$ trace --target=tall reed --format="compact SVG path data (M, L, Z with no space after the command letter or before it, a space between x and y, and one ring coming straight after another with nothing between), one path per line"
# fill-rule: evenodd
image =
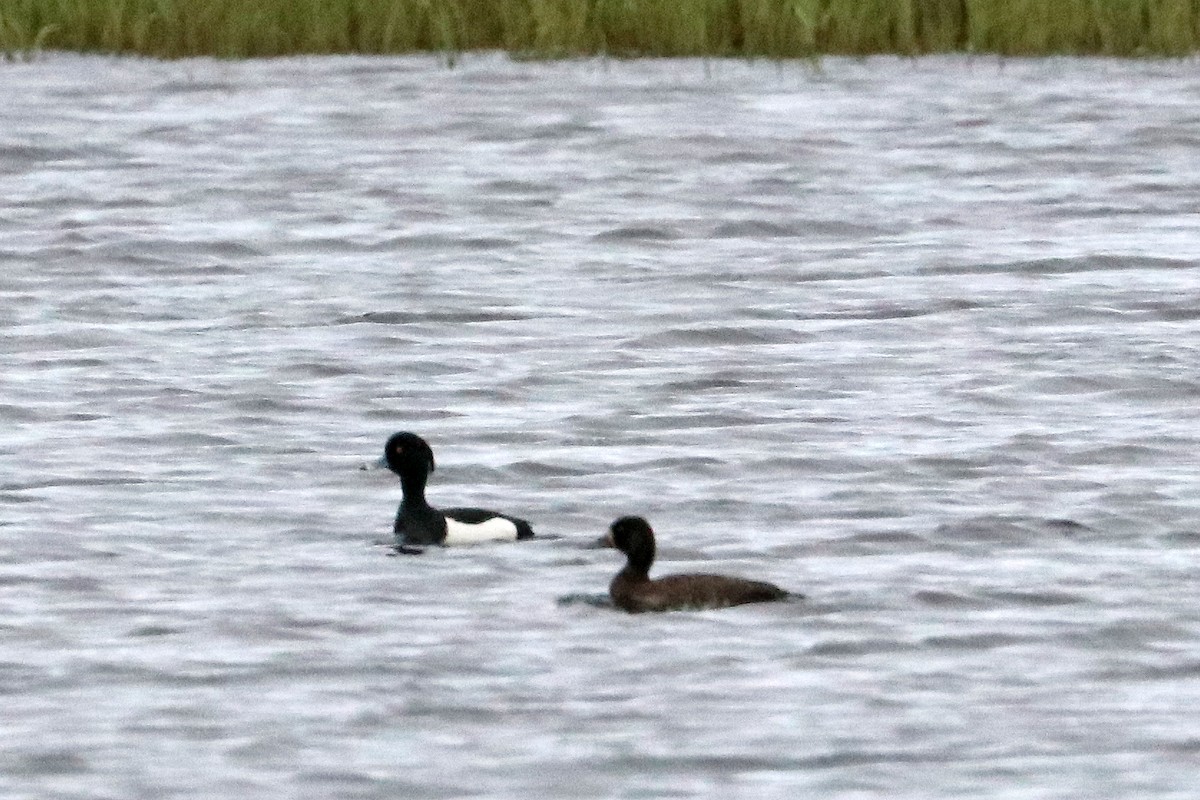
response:
M204 55L232 58L311 53L392 53L502 49L521 56L563 57L576 55L806 57L822 54L921 53L961 51L1013 54L1100 54L1116 56L1183 55L1200 51L1200 0L0 0L0 50L11 55L43 48L141 54L169 58Z

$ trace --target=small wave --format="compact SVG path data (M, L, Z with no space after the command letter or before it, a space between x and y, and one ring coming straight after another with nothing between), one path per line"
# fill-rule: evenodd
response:
M697 347L769 344L788 344L812 338L787 329L735 327L731 326L674 328L640 337L631 341L635 347L651 349L659 347Z
M1153 302L1136 302L1130 303L1126 306L1129 310L1139 312L1152 319L1168 322L1191 322L1200 319L1200 301L1195 298L1189 298L1185 300L1157 300Z
M1064 465L1125 465L1154 464L1172 455L1168 449L1137 444L1128 444L1097 447L1075 451L1060 458Z
M12 171L13 167L36 163L73 161L85 158L93 158L97 154L93 149L85 148L65 148L18 144L0 144L0 163L5 165L5 171Z
M497 179L484 182L479 186L483 192L512 195L542 195L551 193L556 194L561 191L560 187L550 184L537 183L529 181L506 179Z
M204 80L195 80L173 79L159 83L158 90L164 94L181 94L214 93L232 94L238 90L238 86L228 82L208 79Z
M908 531L896 530L883 530L881 531L870 531L854 534L844 539L843 543L877 546L900 547L921 547L928 544L927 540L923 537ZM883 511L875 510L848 515L849 518L858 519L890 518L899 515L890 510Z
M358 244L348 241L344 244L348 250L394 254L398 250L410 249L433 250L458 249L488 251L514 248L519 245L518 241L505 237L463 236L448 234L432 234L416 234L393 237L371 244Z
M966 594L941 590L922 590L914 593L913 598L918 602L936 608L980 608L990 604Z
M1014 274L1041 275L1067 274L1096 271L1133 270L1194 269L1196 262L1173 258L1107 254L1090 254L1076 257L1060 257L1002 262L991 262L969 265L949 265L925 268L921 271L926 274Z
M811 319L823 319L883 321L897 319L904 319L972 310L978 308L981 304L957 298L916 305L883 302L815 314Z
M26 755L13 765L15 775L38 776L61 776L86 774L91 771L91 766L84 756L71 750L63 748L42 751Z
M816 643L807 650L808 655L831 656L854 656L907 651L915 649L916 645L895 639L875 638L863 639L832 639Z
M1196 547L1200 547L1200 530L1191 530L1187 531L1175 531L1167 534L1163 537L1164 541L1168 542L1174 545L1182 546L1191 548Z
M1072 536L1090 529L1084 524L1065 518L1046 518L1011 516L983 516L939 525L934 532L935 537L953 544L960 543L987 543L1036 544L1044 542L1047 537L1059 538Z
M984 633L930 636L922 640L922 644L929 647L942 650L988 650L1024 642L1027 638L1008 634L992 632Z
M714 238L781 238L801 236L802 232L798 226L759 220L740 221L723 223L714 229L711 235Z
M511 464L507 469L516 475L524 477L537 478L576 477L591 475L593 470L577 467L572 467L561 464L556 464L539 461L518 461Z
M1071 592L1049 591L995 591L982 593L987 597L1006 603L1025 606L1046 607L1070 605L1086 603L1088 598Z
M133 638L148 638L172 635L183 632L184 628L152 624L137 627L129 631L127 635Z
M670 241L680 238L679 232L664 226L634 225L618 227L593 235L592 240L599 242L661 242Z
M504 309L495 310L461 311L367 312L358 316L342 317L334 321L334 324L349 324L368 323L386 325L407 325L433 323L465 324L469 323L512 322L533 319L534 315Z

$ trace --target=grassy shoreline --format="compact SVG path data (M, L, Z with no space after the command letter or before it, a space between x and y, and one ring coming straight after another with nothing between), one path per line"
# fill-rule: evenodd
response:
M1200 0L4 0L0 5L0 51L11 57L44 49L132 54L164 58L207 56L230 58L266 57L298 54L456 52L500 49L522 57L617 56L719 56L806 58L827 54L917 54L959 52L1029 55L1074 54L1130 57L1181 56L1200 52Z

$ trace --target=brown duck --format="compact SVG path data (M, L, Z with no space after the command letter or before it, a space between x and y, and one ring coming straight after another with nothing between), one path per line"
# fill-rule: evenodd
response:
M804 596L788 592L770 583L712 574L680 574L651 579L648 574L655 557L656 548L653 530L644 518L627 515L612 522L606 542L627 555L628 562L610 583L610 596L615 606L631 613L655 611L720 608L750 603L776 601Z

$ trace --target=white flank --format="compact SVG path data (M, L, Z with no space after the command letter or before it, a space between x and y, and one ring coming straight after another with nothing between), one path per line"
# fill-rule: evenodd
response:
M512 522L501 517L495 517L478 524L468 524L446 517L447 533L444 545L459 545L493 541L515 541L517 537L517 528Z

